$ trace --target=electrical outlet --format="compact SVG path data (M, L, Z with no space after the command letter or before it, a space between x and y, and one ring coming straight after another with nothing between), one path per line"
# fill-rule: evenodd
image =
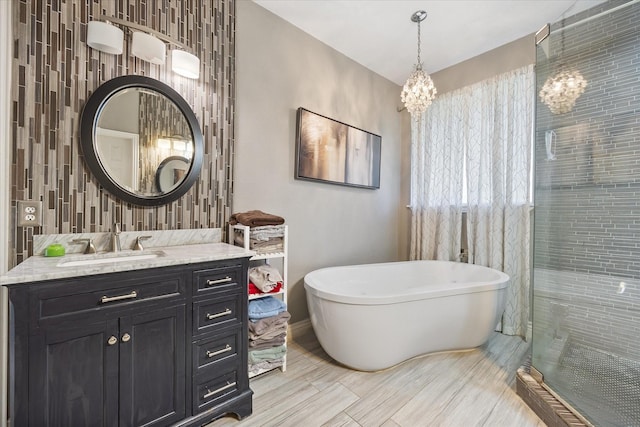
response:
M17 201L17 222L18 226L22 227L37 226L42 226L42 201Z

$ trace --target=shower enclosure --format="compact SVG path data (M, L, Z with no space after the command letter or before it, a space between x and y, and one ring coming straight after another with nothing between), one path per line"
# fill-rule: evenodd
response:
M532 366L544 376L544 384L596 426L640 426L640 0L629 1L609 1L551 26L549 36L537 45L537 95L547 80L564 71L571 73L579 72L586 82L586 88L569 111L551 102L544 103L537 97L535 141L535 193Z

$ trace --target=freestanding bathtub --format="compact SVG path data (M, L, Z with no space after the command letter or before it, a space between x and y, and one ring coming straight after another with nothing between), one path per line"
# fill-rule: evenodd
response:
M335 360L351 368L364 371L373 371L388 368L414 357L435 352L471 349L485 343L497 324L504 310L504 295L509 279L508 275L496 270L471 264L443 261L409 261L400 262L325 268L307 274L304 279L312 326L322 347Z

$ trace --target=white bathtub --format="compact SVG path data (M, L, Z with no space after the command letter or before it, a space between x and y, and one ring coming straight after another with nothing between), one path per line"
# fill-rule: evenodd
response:
M312 326L319 341L326 352L338 362L357 370L370 371L385 369L417 356L435 352L470 349L484 344L497 324L504 310L504 294L510 277L499 271L476 265L443 261L410 261L326 268L307 273L304 280Z

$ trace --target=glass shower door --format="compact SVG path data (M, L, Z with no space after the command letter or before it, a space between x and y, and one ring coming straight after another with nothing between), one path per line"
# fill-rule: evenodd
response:
M535 141L535 195L532 366L543 374L545 383L596 426L640 426L640 1L627 2L608 2L552 26L550 34L537 48L537 99ZM570 100L552 92L560 87L563 72L577 80L576 71L585 79L586 87L569 109ZM539 95L546 82L555 78L545 89L547 96L543 103Z

